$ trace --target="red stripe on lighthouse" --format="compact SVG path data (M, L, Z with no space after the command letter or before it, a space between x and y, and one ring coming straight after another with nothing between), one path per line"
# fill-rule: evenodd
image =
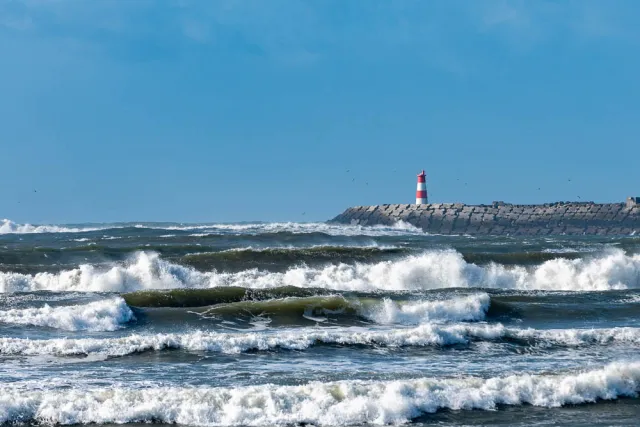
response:
M428 199L426 183L426 175L423 169L423 171L417 175L416 204L424 204L428 203Z

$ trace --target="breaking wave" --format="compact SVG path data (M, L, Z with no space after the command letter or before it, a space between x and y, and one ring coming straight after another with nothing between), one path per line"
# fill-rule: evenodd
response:
M6 219L0 220L0 234L20 234L43 233L73 233L93 231L103 229L101 228L82 228L68 227L53 225L42 225L20 224L14 223L13 221Z
M136 334L115 338L44 339L40 340L21 338L0 338L0 354L11 355L42 355L59 356L98 355L116 357L140 352L173 349L231 354L236 354L250 351L291 350L305 350L318 344L356 346L410 347L469 345L472 341L493 341L508 340L522 345L553 346L565 346L600 345L612 343L640 344L640 329L631 327L592 329L568 329L546 330L508 328L500 324L434 324L430 323L411 328L367 330L359 328L304 328L242 333L226 333L203 331L146 335Z
M138 225L142 228L156 228L185 231L192 230L199 230L203 233L231 233L252 234L275 233L285 232L298 234L321 233L334 236L393 236L411 234L426 235L422 230L406 222L400 221L392 225L387 226L381 225L366 226L358 225L348 225L333 223L297 223L293 222L275 223L220 224L184 225L164 226L160 227L152 225Z
M273 318L277 316L299 316L315 321L326 321L329 316L333 318L349 316L361 317L380 324L394 324L415 325L428 322L446 322L477 321L484 320L490 303L490 298L488 294L479 294L442 300L426 301L422 300L404 301L397 301L389 299L347 297L339 295L316 296L299 298L295 297L257 301L241 301L217 305L208 309L201 314L205 317L214 317L222 315L241 316L247 315Z
M0 312L0 322L11 324L41 326L73 331L85 330L92 331L113 331L122 327L122 325L134 320L134 314L122 298L117 297L112 299L97 301L82 305L52 307L47 304L39 308L13 309Z
M427 378L391 381L364 381L316 382L295 386L262 385L236 388L187 387L132 388L122 387L80 389L26 390L7 388L0 403L0 423L31 422L46 424L70 424L154 422L201 426L318 425L336 425L393 424L406 423L426 413L434 413L441 409L462 410L494 410L500 405L531 405L543 407L555 407L637 396L640 385L640 362L609 364L599 369L555 375L527 374L488 378L471 377L437 379Z
M0 272L0 291L5 292L47 290L60 291L107 291L124 292L148 289L195 288L209 288L227 286L261 289L288 286L325 289L370 291L377 290L419 290L458 287L469 288L473 287L506 289L587 291L640 288L640 254L627 255L623 250L613 249L597 257L580 259L553 259L533 267L513 266L509 267L494 263L482 266L466 262L460 253L452 250L433 251L401 259L368 264L363 263L330 265L322 267L295 266L284 272L272 272L256 269L250 269L234 273L202 272L161 259L157 253L138 252L131 262L106 270L87 265L57 273L24 274Z
M281 233L304 234L321 233L333 236L395 236L411 234L425 235L422 230L402 221L390 226L376 225L372 226L348 225L325 223L297 223L293 222L279 223L218 224L166 224L152 223L134 224L130 223L112 224L102 224L92 227L70 227L59 225L41 225L19 224L7 219L1 219L0 224L0 234L53 233L73 233L131 227L141 229L149 229L179 231L199 231L201 235L214 234L242 234L251 235Z
M406 248L391 246L380 246L375 243L367 246L341 245L319 245L303 247L273 247L259 248L247 247L211 252L201 252L184 255L180 259L180 263L193 267L201 271L206 271L216 268L220 268L226 271L235 270L243 270L254 267L272 270L279 267L285 269L295 264L315 265L340 262L345 263L378 261L409 254L413 251Z
M473 295L446 300L399 302L386 298L382 302L365 311L364 316L380 324L397 324L414 325L429 322L448 321L452 322L469 321L478 321L484 319L489 308L491 298L486 294Z

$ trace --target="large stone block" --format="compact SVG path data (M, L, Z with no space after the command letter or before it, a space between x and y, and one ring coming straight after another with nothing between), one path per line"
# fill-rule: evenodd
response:
M474 213L471 215L470 222L472 224L480 224L482 221L482 214L478 213Z
M443 224L443 225L439 230L439 234L443 234L448 235L453 234L453 228L451 223L447 224Z
M453 224L457 217L454 215L445 215L442 219L443 224Z
M498 225L504 228L507 227L509 227L511 225L512 221L510 218L504 217L498 217L495 222Z
M464 217L459 216L455 219L454 224L454 229L459 230L465 230L467 227L469 223L469 219Z
M504 235L505 233L505 227L498 225L497 225L492 228L492 233L490 234L499 235Z

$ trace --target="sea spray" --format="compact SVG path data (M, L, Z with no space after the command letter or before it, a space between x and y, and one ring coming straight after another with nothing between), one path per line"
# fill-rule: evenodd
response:
M489 294L483 293L450 299L430 301L415 301L399 302L386 298L380 303L365 310L364 316L380 324L401 324L412 325L429 322L443 322L478 321L484 319L490 304Z
M13 309L0 311L0 322L10 324L42 326L71 331L87 330L92 331L113 331L120 328L125 324L135 319L134 314L122 298L118 297L79 305L50 307L47 303L38 308Z
M305 424L335 426L374 424L379 425L407 423L423 414L436 412L441 409L460 410L494 410L500 405L531 405L541 407L556 407L616 399L623 396L636 397L640 386L640 362L610 364L598 369L545 375L522 374L487 378L472 377L452 378L426 378L390 381L371 381L351 380L335 382L311 382L305 385L287 386L270 384L236 388L194 387L167 387L141 388L116 386L103 388L35 390L25 390L9 387L4 390L0 402L0 423L25 422L48 424L121 424L137 422L154 422L201 426L231 426L294 425Z
M623 250L613 249L596 257L584 259L554 259L530 268L519 266L508 267L494 263L482 266L466 262L461 254L453 250L437 250L392 261L330 265L322 267L293 266L285 272L272 272L256 269L250 269L234 273L212 271L203 272L164 260L155 252L139 252L126 265L116 265L108 269L87 265L57 273L38 273L34 275L0 272L0 291L5 292L48 290L58 291L123 292L148 289L205 288L228 286L262 289L286 286L365 291L382 290L421 290L458 287L468 288L473 287L507 289L585 291L640 288L640 254L627 255Z
M63 356L84 355L120 356L147 351L159 351L167 349L180 349L190 351L202 351L229 354L237 354L249 351L294 350L302 351L318 345L407 347L424 347L465 346L475 341L497 342L505 340L525 346L534 345L538 348L553 346L566 347L620 343L636 345L640 344L640 328L627 327L594 329L562 329L548 330L508 328L501 324L425 324L411 328L364 329L360 328L333 328L327 327L268 330L256 332L233 333L202 331L156 334L135 334L114 338L56 338L50 339L0 338L0 354L33 356L38 355Z
M0 234L27 234L50 233L78 233L98 230L104 228L86 227L70 227L54 225L42 225L18 224L8 219L2 219L0 222Z
M87 232L99 230L108 230L129 227L141 229L147 229L177 231L200 231L200 235L217 234L235 234L252 235L282 233L302 234L321 233L331 236L390 236L413 235L425 235L422 230L403 221L387 226L378 225L372 226L349 225L322 223L295 223L291 222L275 223L220 224L160 224L156 223L134 224L107 224L89 227L70 227L62 225L42 225L20 224L3 218L0 222L0 234L27 234L50 233L70 233Z

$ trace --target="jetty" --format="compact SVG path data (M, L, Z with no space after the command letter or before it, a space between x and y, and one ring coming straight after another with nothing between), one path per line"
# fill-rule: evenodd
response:
M351 207L329 221L335 223L372 226L377 225L391 226L402 222L407 223L432 234L455 235L512 235L516 236L567 235L595 235L599 236L618 235L640 235L640 197L628 197L624 203L560 202L532 205L514 204L496 201L489 205L469 205L461 203L437 203L391 204Z

